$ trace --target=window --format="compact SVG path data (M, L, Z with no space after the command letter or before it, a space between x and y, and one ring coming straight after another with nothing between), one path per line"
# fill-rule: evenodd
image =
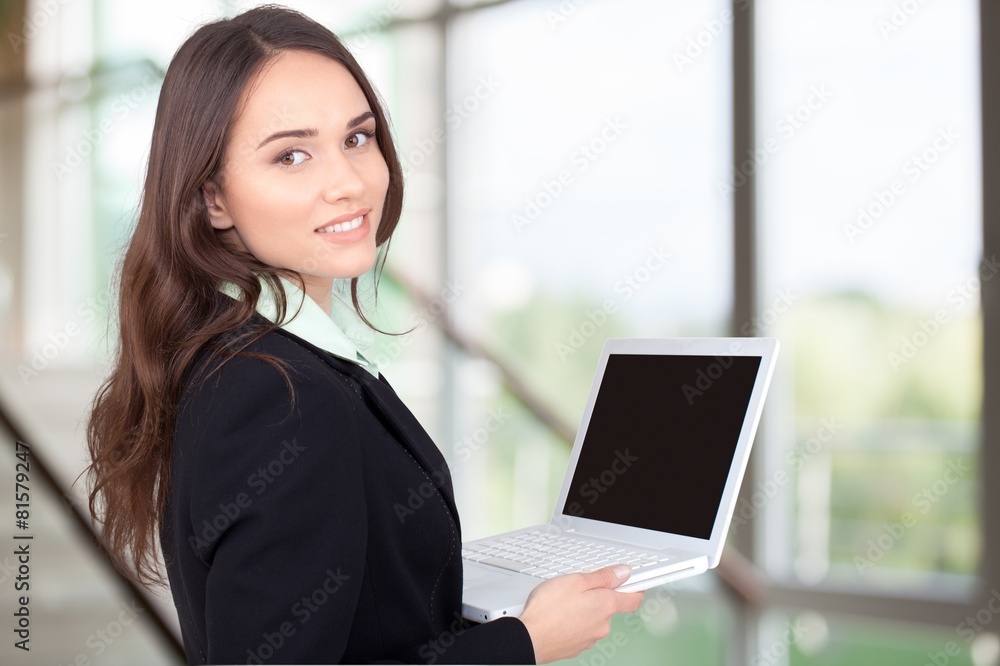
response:
M781 357L730 536L761 577L764 604L743 601L731 567L650 592L639 615L614 618L611 637L569 663L599 666L619 657L628 663L774 664L903 663L996 664L1000 648L992 609L972 600L988 555L986 536L997 518L979 512L984 361L980 288L1000 270L996 257L983 255L979 3L884 0L627 1L580 0L288 0L342 35L387 101L407 181L407 202L374 303L371 282L364 285L373 319L384 330L412 333L380 337L376 355L384 373L441 447L453 471L465 539L548 520L603 339L630 336L770 335L782 340ZM0 23L23 38L22 49L0 50L0 76L18 71L0 97L0 149L12 173L0 183L10 214L0 220L0 406L16 416L66 488L83 467L81 422L110 352L109 282L134 218L160 81L176 46L200 23L250 7L252 2L84 0L53 2L7 2ZM49 661L94 655L87 636L115 619L112 585L91 571L89 545L65 535L66 547L52 567L89 585L51 593L54 604L74 615ZM173 661L146 627L107 649L119 661ZM162 599L157 607L174 623L172 603ZM751 119L754 138L740 133L742 119Z
M729 38L724 33L693 62L677 65L664 44L683 46L687 34L723 12L723 4L693 6L631 3L581 5L571 12L540 11L532 3L511 3L459 17L449 31L449 109L455 110L449 136L448 169L449 263L455 280L467 290L454 306L456 325L510 360L574 431L583 409L601 346L607 337L723 334L731 296L729 205L714 195L712 176L725 169L730 148ZM461 476L462 503L474 517L467 529L482 533L547 521L562 481L569 448L513 415L476 454L455 462L478 472ZM458 359L455 394L456 438L473 435L492 411L518 409L497 392L496 379L475 360ZM477 476L498 465L517 481L516 500L497 499L486 507Z
M803 581L890 590L927 585L933 575L972 576L978 566L977 457L982 355L979 285L999 270L994 259L982 260L977 4L971 2L926 5L900 19L898 9L878 3L768 1L757 4L758 61L757 176L759 185L760 317L786 346L770 403L767 463L761 468L764 486L788 478L768 512L764 550L771 573ZM941 578L938 587L955 589Z

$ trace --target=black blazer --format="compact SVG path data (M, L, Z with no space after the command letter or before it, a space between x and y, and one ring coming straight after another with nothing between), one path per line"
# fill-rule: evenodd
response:
M237 356L204 381L204 369L193 373L179 403L171 460L169 497L161 529L161 542L189 663L534 663L533 646L524 624L514 617L479 625L461 619L462 573L460 528L448 466L438 449L382 376L377 380L361 367L338 358L281 329L269 332L247 351L273 356L288 364L295 402L281 373L264 360Z

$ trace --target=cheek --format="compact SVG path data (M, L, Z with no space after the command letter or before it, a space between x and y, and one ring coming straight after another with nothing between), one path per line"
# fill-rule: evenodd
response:
M380 156L376 164L372 166L369 178L369 186L372 193L376 196L378 205L381 208L384 202L390 179L388 167L384 159Z
M376 147L376 149L368 153L365 160L362 164L365 171L365 179L367 180L369 188L373 191L382 191L386 189L389 178L388 166L384 157L380 149Z
M237 228L246 233L259 233L283 227L285 222L292 219L300 219L313 199L304 188L289 187L287 183L275 182L274 178L246 178L240 184L237 192L238 198L232 202Z

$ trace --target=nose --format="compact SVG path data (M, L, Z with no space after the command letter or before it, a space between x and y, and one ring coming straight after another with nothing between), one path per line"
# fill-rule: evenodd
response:
M359 167L349 156L340 153L332 158L330 166L325 172L326 184L324 190L324 198L328 203L333 203L347 199L357 199L364 193L366 186L363 172Z

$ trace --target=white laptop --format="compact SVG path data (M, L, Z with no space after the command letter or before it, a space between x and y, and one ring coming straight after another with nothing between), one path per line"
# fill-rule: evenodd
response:
M632 575L618 590L635 592L706 571L719 561L778 352L778 341L771 338L685 338L677 339L608 339L603 349L551 522L463 544L464 583L463 615L477 623L520 614L530 591L549 577L625 562L632 567Z

